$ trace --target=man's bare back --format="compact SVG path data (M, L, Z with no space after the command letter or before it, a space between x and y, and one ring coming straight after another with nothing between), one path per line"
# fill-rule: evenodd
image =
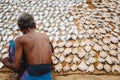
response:
M20 42L22 43L24 54L26 55L27 63L30 64L51 64L51 59L50 55L51 57L50 44L49 46L50 43L49 38L44 34L43 34L36 32L30 32L32 33L28 33L20 37Z

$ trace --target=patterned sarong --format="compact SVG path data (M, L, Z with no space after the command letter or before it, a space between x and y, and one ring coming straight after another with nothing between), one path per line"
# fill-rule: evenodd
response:
M51 71L51 65L49 64L40 64L36 65L29 65L23 75L20 80L52 80Z
M45 74L40 76L33 76L29 75L27 71L26 70L20 80L52 80L51 72Z

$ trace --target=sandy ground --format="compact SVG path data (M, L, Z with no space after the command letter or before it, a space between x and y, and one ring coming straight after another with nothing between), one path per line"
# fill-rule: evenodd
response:
M74 74L76 75L71 75L57 76L54 78L57 80L120 80L120 75L115 76L111 75L86 75ZM0 73L0 80L12 80L10 79L9 78L9 77L11 73Z
M86 75L82 74L74 74L72 75L68 75L58 76L54 76L55 78L55 80L120 80L120 74L118 75L96 75L84 74ZM8 77L11 75L15 76L16 74L12 72L8 69L6 68L2 68L4 69L0 70L0 80L12 80Z
M114 76L110 75L112 76L106 75L82 75L76 74L78 75L74 75L62 76L58 76L57 75L56 80L120 80L120 76Z

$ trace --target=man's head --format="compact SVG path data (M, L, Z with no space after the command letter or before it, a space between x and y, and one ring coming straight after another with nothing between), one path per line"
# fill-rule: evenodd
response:
M27 33L25 32L28 31L29 28L33 28L32 29L36 28L36 23L35 25L34 19L30 14L26 13L22 13L18 18L18 22L17 20L18 26L23 33Z

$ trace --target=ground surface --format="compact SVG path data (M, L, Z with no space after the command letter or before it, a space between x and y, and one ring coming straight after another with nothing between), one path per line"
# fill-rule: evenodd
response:
M86 75L82 74L75 74L71 75L67 75L59 76L55 76L55 80L120 80L120 74L114 75L110 74L112 75L94 75L84 74ZM6 68L2 68L4 69L0 69L0 80L12 80L8 78L10 77L8 76L12 75L15 76L17 75L10 70Z
M72 75L60 76L56 76L56 80L120 80L120 75L115 76L111 75L86 75L74 74L76 75ZM0 73L0 80L10 80L12 79L9 79L9 75L12 73Z
M78 75L74 75L64 76L60 76L56 77L56 80L120 80L120 76L115 76L109 75L111 76L107 75L80 75L76 74Z

